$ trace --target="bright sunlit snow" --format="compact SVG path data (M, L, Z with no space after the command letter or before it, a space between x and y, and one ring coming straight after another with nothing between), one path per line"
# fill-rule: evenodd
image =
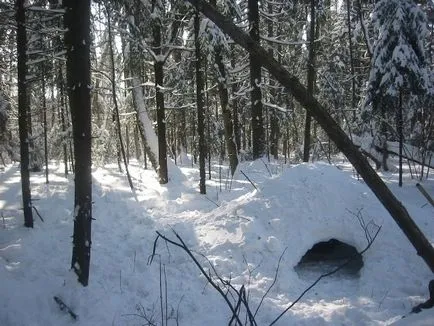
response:
M363 267L355 274L340 273L323 279L295 304L275 325L390 325L434 325L434 313L430 310L401 319L415 306L428 298L427 285L434 276L388 213L347 163L340 162L336 166L320 163L291 166L259 160L241 164L233 180L227 180L228 168L215 165L211 180L207 180L207 196L198 193L198 171L186 157L182 173L173 174L168 185L160 185L154 172L132 164L130 168L136 189L136 199L131 192L126 179L114 165L95 169L93 173L93 211L91 261L89 286L85 288L78 284L75 274L69 270L72 250L74 180L63 178L63 166L50 166L50 184L46 186L44 173L31 175L33 201L45 222L35 216L35 229L25 229L23 223L19 171L18 165L8 166L0 174L0 325L56 325L160 325L217 326L228 325L231 313L223 298L207 282L186 252L159 239L156 244L153 262L149 264L158 231L172 240L177 240L173 230L183 239L207 273L215 273L239 290L244 284L250 308L255 314L258 325L269 325L307 288L323 273L330 271L330 264L312 264L312 268L295 272L294 268L310 248L319 242L335 239L355 247L360 253L368 244L368 239L381 229L372 245L363 255ZM403 188L398 188L396 173L383 173L382 178L405 206L430 241L434 243L434 210L415 187L416 181L406 175ZM61 299L79 318L75 321L66 309L61 312L55 296ZM434 195L434 181L432 177L422 183L429 194Z

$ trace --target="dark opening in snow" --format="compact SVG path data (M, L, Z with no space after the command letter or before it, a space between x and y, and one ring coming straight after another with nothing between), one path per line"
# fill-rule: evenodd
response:
M309 250L305 254L295 268L296 272L301 276L309 277L317 277L322 274L330 272L350 259L351 259L347 264L334 275L358 277L360 269L363 267L363 259L361 254L359 254L356 248L350 245L335 239L330 239L332 240L317 243Z

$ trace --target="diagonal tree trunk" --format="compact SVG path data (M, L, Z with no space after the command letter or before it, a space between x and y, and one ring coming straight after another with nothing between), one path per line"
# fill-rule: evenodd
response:
M199 7L203 14L214 22L223 31L227 34L238 44L248 51L254 53L259 59L261 63L294 97L316 120L335 144L346 156L367 184L391 215L428 266L434 273L434 249L422 232L410 216L408 212L402 204L393 194L377 174L363 155L352 142L342 129L319 101L309 94L307 90L300 82L297 78L292 75L281 65L274 58L270 58L268 52L264 49L248 35L235 26L230 19L223 16L212 6L202 0L187 0L194 6Z

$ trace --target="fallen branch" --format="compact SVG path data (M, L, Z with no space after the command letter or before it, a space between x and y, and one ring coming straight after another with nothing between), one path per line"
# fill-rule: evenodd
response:
M77 320L78 316L78 315L74 313L70 307L64 303L62 299L57 296L54 296L53 298L57 304L58 304L61 311L65 311L75 320Z
M32 209L33 208L35 212L41 220L42 222L46 222L44 220L35 206L32 205Z
M171 244L184 250L188 254L195 264L199 269L208 282L223 298L230 309L234 319L239 326L243 325L236 311L237 311L236 307L231 303L227 295L220 286L213 281L211 276L207 273L187 246L183 240L175 230L172 230L179 242L170 239L163 235L158 231L156 232L158 236L154 242L153 252L149 260L150 265L151 264L155 255L157 242L160 237L167 242Z
M258 190L258 189L251 179L241 170L240 169L240 173L242 173L246 179L250 182L255 189Z

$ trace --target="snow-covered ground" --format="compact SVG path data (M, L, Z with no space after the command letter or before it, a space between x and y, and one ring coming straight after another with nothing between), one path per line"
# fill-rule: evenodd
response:
M159 185L155 173L132 164L130 168L136 188L136 198L130 190L126 178L113 166L95 169L93 173L93 238L89 286L84 288L79 285L74 274L70 271L73 197L73 180L63 178L63 167L50 166L50 184L46 186L43 174L33 174L31 179L34 202L44 221L35 216L35 229L23 228L19 171L18 166L8 166L0 175L0 325L10 326L49 325L162 325L215 326L228 325L231 313L223 298L211 287L186 252L159 239L154 247L157 231L178 243L174 231L181 237L203 268L220 284L215 274L239 290L244 285L248 302L258 325L270 325L324 270L317 269L296 272L294 268L303 256L314 244L334 238L362 250L368 245L366 230L372 237L381 225L381 230L370 248L363 255L364 265L358 275L339 274L324 278L277 321L275 325L388 325L434 325L434 313L430 310L401 319L414 306L426 300L428 295L427 286L433 275L387 212L364 183L356 177L349 164L339 163L339 168L323 163L288 166L259 160L242 164L232 181L219 180L219 171L216 165L212 180L207 181L207 196L198 194L198 168L183 167L166 186ZM383 179L402 202L430 241L434 243L434 210L415 187L416 181L406 176L403 189L397 186L397 174L383 174ZM60 298L79 316L76 321L55 302L54 295ZM434 194L434 178L422 182L428 193ZM225 167L220 175L227 177L227 171ZM155 248L153 263L148 262ZM248 181L241 171L253 182Z

